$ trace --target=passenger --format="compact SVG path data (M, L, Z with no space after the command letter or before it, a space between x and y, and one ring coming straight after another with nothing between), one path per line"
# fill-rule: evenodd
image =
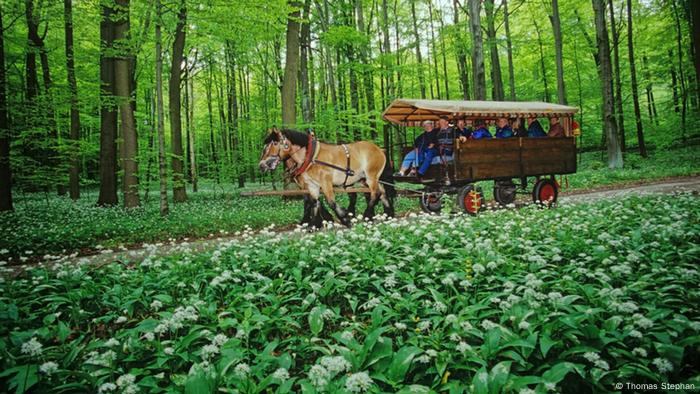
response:
M527 137L528 135L527 131L523 124L524 123L522 118L512 118L511 121L514 137Z
M550 127L549 131L547 135L549 137L565 137L564 132L562 127L560 123L559 122L559 118L557 117L550 117L549 122L550 120Z
M457 130L459 135L464 137L468 139L471 136L472 130L471 128L466 126L466 121L465 117L459 117L456 124Z
M439 164L445 161L451 161L453 156L455 139L459 139L462 142L466 142L467 137L461 135L459 131L452 127L450 127L447 116L441 116L438 122L439 128L437 134L439 156L434 158L432 164Z
M531 137L543 137L547 136L539 121L538 121L536 117L532 117L528 118L528 120L529 124L528 129L528 136Z
M496 125L496 138L508 138L513 137L513 131L511 127L507 118L498 118Z
M422 123L424 132L415 139L413 145L414 149L405 156L402 162L402 165L397 175L405 176L412 167L417 167L424 162L423 158L427 158L428 164L437 153L435 147L437 144L436 132L434 132L434 122L431 120L427 120Z
M487 139L492 138L492 136L488 129L484 120L482 119L478 119L474 121L474 125L475 129L471 136L471 139Z

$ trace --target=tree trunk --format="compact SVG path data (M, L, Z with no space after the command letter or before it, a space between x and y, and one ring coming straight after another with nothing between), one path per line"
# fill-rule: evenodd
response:
M438 63L438 57L436 47L436 41L434 29L434 21L432 4L432 0L428 0L429 14L431 37L432 56L433 62L433 67L435 79L435 84L438 98L441 99L442 97L439 78ZM444 56L444 49L443 54Z
M143 200L148 201L151 182L152 165L153 161L155 125L155 97L152 90L149 89L145 91L145 97L146 111L148 115L146 127L148 131L147 167L146 174L146 186ZM151 84L152 86L152 79Z
M167 182L167 172L164 123L163 83L163 78L162 39L161 27L162 19L162 9L161 0L156 0L156 6L155 44L156 80L156 101L158 140L159 152L160 208L160 216L168 216L169 210L167 192L168 187Z
M449 79L447 67L446 54L447 53L445 43L445 30L443 17L442 12L438 12L436 11L437 15L439 19L440 27L440 43L442 59L442 65L443 77L445 85L445 99L448 100L450 99L449 90Z
M543 44L539 27L536 20L533 19L533 23L537 35L540 57L540 62L543 84L544 90L543 97L543 101L548 102L550 101L550 96L548 86L547 74L545 65L543 48Z
M691 19L692 21L691 32L693 39L692 41L694 50L693 53L693 58L696 75L695 82L696 80L696 94L700 103L700 2L691 0L687 3L689 3Z
M117 150L116 141L117 119L117 111L113 101L114 93L114 57L113 53L114 31L114 24L113 19L115 11L108 2L101 2L100 38L100 79L101 83L100 98L100 190L97 204L101 206L118 205L117 188Z
M472 74L474 79L473 83L474 87L474 95L477 100L486 100L486 92L485 71L483 53L483 43L480 16L480 0L468 0L470 19L470 28L472 39Z
M565 105L567 104L565 88L563 63L562 38L559 14L558 5L558 0L552 0L552 15L550 15L550 20L552 25L555 43L555 44L557 75L557 85L558 103Z
M512 51L512 43L510 30L509 23L509 16L507 0L503 0L504 12L504 23L506 35L507 51L508 68L509 78L509 86L510 100L515 102L516 98L514 75L514 69Z
M622 152L626 152L626 141L624 125L624 116L622 98L619 53L619 38L620 34L617 29L613 4L613 0L609 0L609 7L611 26L611 32L613 39L613 57L615 80L615 90L614 99L616 111L615 112L617 119L618 132L621 150Z
M377 123L376 116L374 113L375 109L374 90L373 74L370 61L370 45L368 40L368 44L360 46L360 57L363 64L363 70L362 74L363 78L363 83L365 91L367 104L367 111L370 115L370 135L373 142L377 137ZM357 20L357 28L360 33L365 33L365 28L362 4L362 0L355 0Z
M308 68L311 39L310 30L310 6L311 0L305 0L303 11L303 21L301 26L300 45L300 76L301 100L302 118L304 123L309 124L313 121L311 108L312 102L310 96L309 72Z
M78 106L78 99L77 84L75 74L74 61L73 38L72 5L72 0L64 0L65 43L68 85L70 92L70 102L71 106L70 113L70 137L72 144L70 148L71 166L69 176L69 193L71 199L76 200L80 197L79 177L80 173L79 141L80 139L80 116Z
M217 184L219 183L217 150L216 148L214 132L213 111L212 104L213 96L212 92L213 86L213 59L210 58L208 62L208 69L206 85L206 93L208 113L210 143L212 159L214 166L214 178Z
M414 37L416 58L417 62L417 66L416 66L418 75L421 98L424 99L426 98L426 90L422 60L421 46L420 41L420 37L417 24L417 20L416 16L415 5L416 0L411 0L410 2L411 12L413 24L413 33Z
M4 35L3 14L2 5L0 5L0 212L13 210L11 171L10 158L10 129L7 104L6 89L7 82L5 72L4 39Z
M468 69L464 44L461 26L459 24L459 9L458 0L453 0L453 18L455 29L455 39L454 39L456 50L457 61L460 83L462 90L462 96L464 100L470 100L469 87L469 80Z
M185 46L187 13L185 0L181 0L179 8L176 29L172 46L168 96L169 94L169 105L172 158L173 200L176 204L187 200L186 187L184 176L183 153L181 107L181 93L182 71L183 55Z
M119 108L123 141L123 157L122 155L124 174L124 207L129 208L140 206L138 174L138 141L133 107L131 103L131 83L129 63L130 48L123 48L115 60L115 91ZM127 40L130 34L130 29L128 21L129 7L129 0L117 0L118 11L115 21L115 41Z
M296 122L296 84L299 62L299 23L300 11L298 2L290 0L290 6L294 9L287 20L286 45L286 57L282 89L282 121L285 126L293 126Z
M612 169L622 168L623 164L623 160L617 136L616 124L614 116L612 84L611 85L612 73L612 69L610 55L610 50L606 25L605 4L605 0L592 0L593 9L595 14L596 38L600 62L600 67L601 85L603 101L603 120L607 142L608 160L608 167Z
M636 127L639 152L642 157L646 158L647 154L645 145L640 107L638 93L638 89L636 73L633 40L633 30L632 13L631 0L627 0L627 24L628 52L630 68L632 91L634 106Z
M677 9L676 0L670 0L674 11L677 33L677 46L678 56L679 74L681 93L681 137L684 142L686 139L686 124L687 102L687 90L685 84L683 57L682 42L680 20Z
M394 89L393 71L391 69L391 49L389 31L388 8L387 0L382 0L382 26L383 46L384 56L383 60L384 72L387 82L385 98L383 105L388 106L390 100L396 97ZM385 148L391 151L392 147L390 142L391 138L391 127L388 122L383 122L383 143Z
M395 48L395 52L396 76L395 97L399 97L403 96L402 84L401 63L401 59L400 40L399 33L398 12L397 12L399 0L395 0L393 8L394 14L394 26Z
M674 112L679 113L680 111L678 95L678 89L676 69L675 64L675 60L673 54L673 49L669 49L668 53L669 57L669 68L671 79L671 83L673 102Z
M195 99L194 90L194 79L192 75L189 75L186 86L186 91L188 91L188 104L185 110L186 110L188 120L188 140L189 154L190 174L190 178L192 185L192 191L196 193L198 190L198 177L196 163L195 135L194 118Z
M498 51L495 25L494 6L494 0L485 0L484 5L487 22L487 39L489 47L491 66L490 70L491 74L492 88L492 99L496 101L503 101L505 97Z

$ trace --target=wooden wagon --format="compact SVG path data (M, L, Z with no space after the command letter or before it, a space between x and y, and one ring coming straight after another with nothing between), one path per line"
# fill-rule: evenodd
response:
M396 99L382 114L384 120L402 126L419 126L425 120L437 121L442 115L451 118L464 117L468 120L484 119L488 123L500 118L559 117L565 137L519 137L499 139L468 140L462 144L456 139L453 160L443 164L432 165L422 178L400 177L395 180L425 185L419 203L425 212L439 212L442 206L442 198L447 194L456 194L459 206L467 213L475 214L485 206L483 190L474 184L478 181L494 180L494 200L504 205L514 202L518 189L527 190L527 177L536 178L531 194L534 201L550 204L556 202L559 187L555 180L555 175L576 173L576 151L573 116L577 111L575 107L539 102L505 102ZM518 188L513 179L520 180Z

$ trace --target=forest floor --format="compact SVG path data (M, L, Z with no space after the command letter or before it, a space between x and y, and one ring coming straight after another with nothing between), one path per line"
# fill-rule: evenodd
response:
M232 240L250 236L254 231L249 230L229 235L215 236L199 239L172 240L150 244L138 244L122 247L118 250L85 250L81 253L61 256L50 256L50 260L36 261L28 261L22 264L16 264L5 267L5 274L11 277L18 276L28 268L44 265L48 265L79 262L97 266L118 262L124 264L156 256L160 257L178 254L188 254L205 252L216 248L223 244ZM614 199L632 195L640 196L654 194L668 194L684 192L700 193L700 175L685 177L676 177L655 181L639 181L582 190L562 191L559 197L559 204L564 205L586 203L604 199ZM280 227L270 226L262 230L273 233L286 232L292 235L299 227L292 225L288 225ZM526 197L520 197L517 202L518 206L529 204ZM405 212L399 216L405 216L418 210Z

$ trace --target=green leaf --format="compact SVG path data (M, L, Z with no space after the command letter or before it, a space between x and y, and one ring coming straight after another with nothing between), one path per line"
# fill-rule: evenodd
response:
M310 327L312 334L316 336L323 330L324 324L323 318L322 316L323 312L323 308L319 307L314 307L311 311L308 317Z
M4 371L0 374L0 378L9 376L15 374L8 382L10 388L16 388L15 393L17 394L21 394L25 392L35 384L37 383L39 378L37 374L38 369L37 365L24 365L16 367Z
M548 369L542 376L542 381L549 383L559 383L567 374L575 369L575 364L568 362L561 362Z
M489 375L485 368L481 368L474 376L472 380L473 392L475 394L488 394L489 390L488 389Z
M190 371L185 382L185 394L208 394L213 393L216 387L215 375L206 371L205 369L195 364L190 370Z
M413 346L404 346L394 356L386 374L387 378L396 383L402 382L409 369L414 357L422 352L420 348Z
M489 376L489 393L500 393L509 376L510 368L512 362L508 361L504 361L495 365L491 370Z
M684 349L683 347L667 344L663 344L657 343L656 346L657 352L677 366L682 364Z

